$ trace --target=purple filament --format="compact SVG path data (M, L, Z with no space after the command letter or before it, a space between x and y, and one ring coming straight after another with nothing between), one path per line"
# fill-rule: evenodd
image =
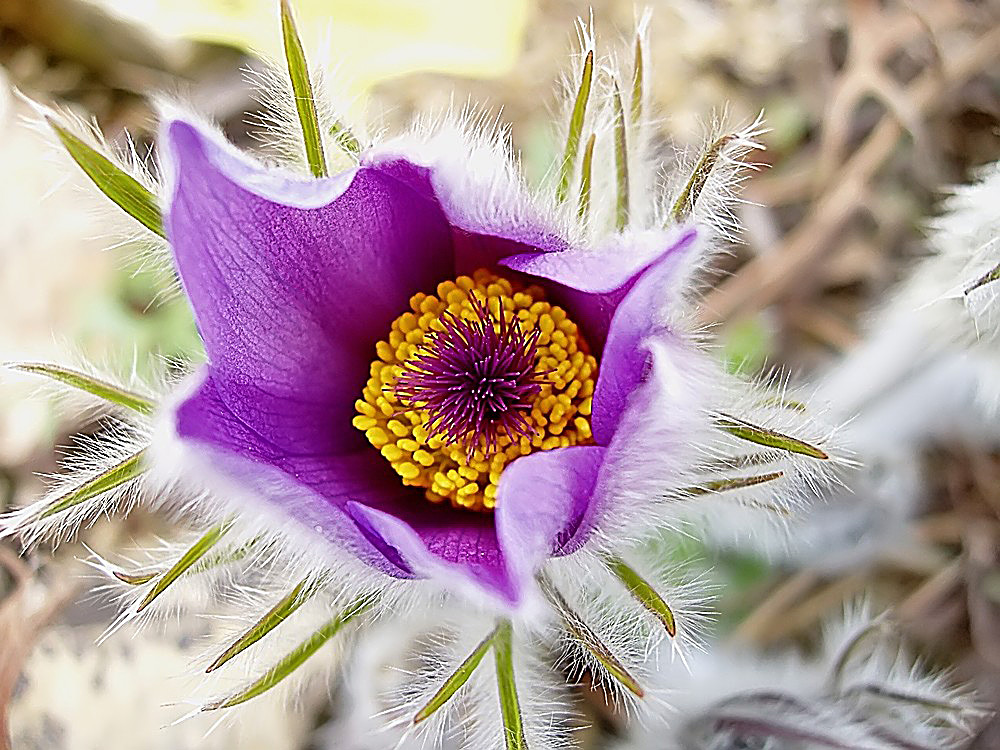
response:
M513 442L521 438L531 439L536 431L530 416L533 402L545 381L545 372L535 372L535 361L540 331L536 328L526 333L500 309L498 320L475 295L470 293L469 298L477 315L475 320L462 319L447 311L442 315L443 330L429 335L422 348L404 364L395 386L395 394L409 406L422 408L429 416L427 427L429 437L438 437L447 444L467 443L469 457L478 446L488 454L496 451L498 438L503 435Z

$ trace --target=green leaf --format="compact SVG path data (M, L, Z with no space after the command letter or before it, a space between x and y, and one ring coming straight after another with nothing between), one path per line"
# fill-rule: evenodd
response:
M675 618L671 609L655 589L629 565L619 558L609 558L605 561L609 568L622 582L633 596L649 611L660 620L669 635L675 638L677 631Z
M641 122L643 102L643 62L644 64L641 36L637 34L635 39L632 88L631 109L631 123L634 131L637 131Z
M348 623L369 609L373 602L372 597L362 597L320 628L250 685L228 697L204 706L202 711L208 711L233 707L250 700L270 690L289 676L312 656L328 641L333 637Z
M308 67L300 37L296 29L289 0L281 0L281 20L284 49L291 83L303 136L305 151L310 170L315 177L324 177L328 174L323 148L323 143L312 86L309 76Z
M726 134L713 141L700 158L680 194L675 201L671 210L671 219L676 223L680 223L688 219L691 215L703 189L726 145L735 139L734 135Z
M486 653L495 642L499 631L499 626L491 634L487 636L444 683L427 704L422 707L414 717L413 722L415 724L422 722L434 714L450 700L453 696L471 677L483 659Z
M829 458L828 454L819 448L797 438L758 426L729 415L722 414L716 423L721 428L737 438L769 447L818 459L825 460Z
M543 593L556 609L568 631L607 671L615 679L636 696L640 698L644 696L644 691L638 682L611 652L598 636L570 606L563 596L547 578L539 576L538 580Z
M582 164L581 175L579 199L579 215L582 219L586 219L589 213L592 190L592 166L596 135L592 133L589 137L585 147Z
M120 486L140 476L147 468L143 465L146 449L143 448L112 467L86 481L72 490L53 501L42 511L39 517L43 519L59 513Z
M137 180L115 164L108 158L89 145L48 116L46 120L73 159L103 193L123 210L150 230L160 236L165 238L165 232L162 221L162 215L155 196Z
M581 137L592 84L594 55L591 49L586 56L581 77L581 83L576 96L571 116L563 158L560 166L559 179L557 187L557 199L561 202L565 201L569 194L569 188Z
M615 117L614 136L617 192L616 197L615 226L618 231L624 230L627 225L629 217L629 182L626 125L620 91L616 83L613 98Z
M263 638L280 625L308 600L316 591L317 585L308 586L308 580L302 580L292 590L276 604L221 654L205 671L209 673L219 668L236 656Z
M124 389L89 375L56 365L40 363L15 363L8 365L11 369L23 372L45 376L115 404L146 415L151 414L156 406L152 400L139 394Z
M714 480L698 486L687 488L686 493L693 495L700 495L711 494L754 486L779 479L784 476L784 472L778 471L765 474Z
M230 529L233 522L227 521L212 527L193 545L188 549L174 565L158 577L151 589L139 604L136 611L141 612L179 578L207 554Z
M512 628L509 620L499 624L493 638L493 643L499 699L504 730L506 750L527 750L522 718L515 678L512 649Z

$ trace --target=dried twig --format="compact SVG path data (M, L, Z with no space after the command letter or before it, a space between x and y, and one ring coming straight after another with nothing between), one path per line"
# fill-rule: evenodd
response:
M777 300L794 285L800 284L804 274L827 250L834 236L862 205L858 198L896 149L903 132L898 120L884 117L832 180L830 186L812 206L807 216L786 236L782 245L773 252L752 259L733 276L706 296L700 317L706 323L722 321L745 309L759 309ZM948 74L944 79L934 70L925 71L904 90L915 111L926 117L940 108L948 92L984 70L1000 57L1000 26L984 34L948 64Z

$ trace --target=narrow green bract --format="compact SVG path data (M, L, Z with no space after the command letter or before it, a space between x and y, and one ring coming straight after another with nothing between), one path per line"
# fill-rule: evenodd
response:
M13 363L10 368L18 371L45 376L88 393L115 404L146 415L151 414L155 408L155 403L150 399L89 375L56 365L40 363Z
M220 655L205 671L209 673L217 669L264 637L280 625L308 600L316 590L315 586L307 586L307 580L303 580L295 586L291 592L284 597Z
M582 73L580 86L578 90L571 116L565 149L559 173L559 181L557 187L557 199L561 202L565 201L569 194L570 184L581 137L592 84L594 54L592 50L587 52Z
M250 700L270 690L289 676L312 656L328 641L333 637L348 623L370 608L373 600L369 597L362 597L320 628L249 686L228 697L204 706L201 710L208 711L233 707Z
M327 171L322 138L314 96L302 43L295 26L290 5L288 0L281 0L282 35L288 70L303 135L305 151L310 170L315 177L326 177Z
M495 644L499 630L499 626L478 645L474 651L462 662L456 670L444 683L427 704L420 709L414 717L413 722L415 724L422 722L431 716L448 702L459 689L466 684L480 664L489 648Z
M140 603L136 611L141 612L179 578L207 554L214 546L231 528L232 522L228 521L216 525L211 528L193 545L188 549L174 565L157 578L153 586Z
M48 123L73 159L103 193L123 210L150 230L160 236L165 237L161 212L154 195L136 179L124 171L105 156L50 118L46 118Z
M498 627L493 639L493 645L500 706L504 729L506 750L528 750L524 733L522 716L517 692L513 662L512 645L512 628L509 621L504 621Z
M145 470L143 463L146 449L144 448L98 475L88 480L55 500L41 512L39 517L43 519L64 511L111 490L139 477Z
M699 160L680 194L675 201L671 210L671 218L675 223L679 223L689 218L706 183L725 146L735 139L733 135L727 134L713 141Z
M671 609L663 599L648 582L631 567L619 558L609 558L606 562L611 570L622 582L633 596L648 610L659 619L670 636L675 637L677 632L675 618Z
M717 425L737 438L765 446L822 460L828 459L829 455L817 447L797 438L754 425L738 418L723 414L717 421Z
M539 583L542 591L557 610L567 630L601 665L615 679L636 696L640 698L644 696L644 690L638 682L612 653L593 630L569 605L563 596L547 578L539 577Z
M784 476L784 472L778 471L763 474L714 480L699 486L688 488L687 492L692 495L700 495L711 494L754 486L779 479Z
M629 182L627 144L626 125L620 91L616 83L613 99L615 116L614 136L617 192L615 219L615 226L618 231L624 230L628 223L629 217Z

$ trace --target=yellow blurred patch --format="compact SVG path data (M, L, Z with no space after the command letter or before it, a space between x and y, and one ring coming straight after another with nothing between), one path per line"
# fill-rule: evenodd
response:
M417 71L432 71L472 77L489 77L504 74L513 64L521 47L529 0L294 0L293 5L300 34L310 51L321 39L328 48L329 56L352 81L357 90L365 90L379 81ZM157 35L218 43L254 51L279 60L282 51L277 0L90 0L115 14L144 27Z

